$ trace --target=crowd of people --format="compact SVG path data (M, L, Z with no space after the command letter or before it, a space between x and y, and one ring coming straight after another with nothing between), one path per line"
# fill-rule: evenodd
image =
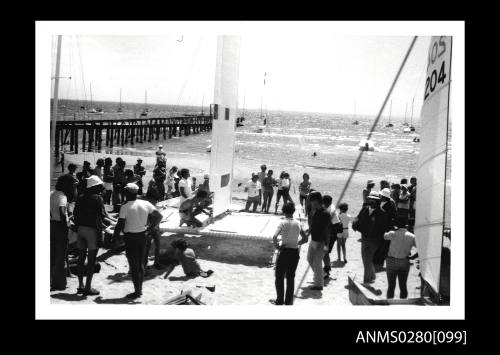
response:
M174 166L167 171L165 154L161 146L156 153L156 161L152 178L144 189L145 168L140 157L132 169L126 169L126 162L118 156L113 164L112 158L98 159L94 167L86 160L78 173L74 164L68 164L68 173L59 177L50 197L51 290L62 290L66 288L68 243L68 229L74 229L77 234L78 263L77 268L78 285L77 294L97 295L101 292L91 287L98 251L103 244L104 230L112 229L111 245L123 244L135 290L125 297L133 299L141 297L143 280L147 269L149 251L154 243L154 268L165 268L161 261L159 224L163 216L155 205L162 200L179 197L180 224L195 227L202 226L197 216L202 213L209 215L212 196L209 185L209 176L205 173L203 183L196 186L196 180L186 168L179 169ZM347 263L346 241L349 237L349 224L361 234L361 255L364 269L363 282L368 285L376 280L376 271L381 271L385 261L388 284L387 297L392 299L398 279L401 299L408 296L406 283L410 266L410 252L415 245L414 232L417 178L412 177L409 185L406 178L392 184L385 180L380 181L380 189L376 192L374 181L369 180L362 192L363 205L356 217L350 217L348 204L344 202L334 205L332 196L313 190L309 174L304 173L299 185L299 203L307 221L307 229L293 217L297 207L290 195L291 181L289 172L282 171L277 180L273 176L274 172L262 164L260 173L253 173L243 188L248 195L244 211L257 212L257 207L261 206L260 213L269 213L276 189L275 215L282 199L283 218L273 238L274 243L279 251L275 269L276 305L293 305L294 280L302 244L308 243L307 261L313 273L312 291L321 291L329 277L332 266L330 255L337 242L337 262ZM188 275L208 277L213 271L203 271L197 262L194 251L180 241L176 241L172 246L176 252L168 269L167 276L179 262ZM112 212L106 210L105 204L114 206Z
M325 280L329 279L331 268L330 256L336 241L337 245L337 262L340 262L343 255L343 264L347 263L345 243L349 235L349 223L352 223L352 229L361 233L361 255L364 269L363 282L366 286L375 282L377 271L381 271L385 261L388 284L387 298L393 298L397 279L400 287L400 298L404 299L408 297L407 282L410 265L410 259L414 259L418 254L410 255L412 248L416 246L413 231L415 220L415 211L417 178L412 176L409 186L406 179L401 179L400 183L391 184L385 180L380 181L380 191L376 191L374 182L370 179L362 193L363 205L357 216L353 218L348 213L349 204L342 202L337 206L332 205L332 197L321 193L312 189L308 174L304 174L300 189L300 201L308 221L307 231L293 216L295 208L293 201L285 201L282 210L285 217L278 227L272 240L279 252L276 263L275 274L276 299L270 301L277 305L293 305L294 279L299 259L300 245L307 243L310 236L307 261L313 273L313 285L309 287L310 290L319 291L323 290ZM286 277L286 291L283 283ZM281 235L281 244L277 239Z
M68 164L68 173L59 176L54 190L50 196L50 230L51 290L64 290L70 273L68 265L68 233L70 229L76 232L77 266L78 287L77 294L89 296L99 295L100 291L92 287L92 280L95 272L98 250L104 245L106 232L111 235L109 243L112 248L124 248L129 266L129 271L135 291L125 296L131 299L141 297L143 280L147 269L149 251L154 242L154 267L161 269L169 266L161 264L159 224L163 217L156 204L166 199L180 197L180 206L181 224L196 226L200 225L196 217L200 212L210 214L211 195L209 185L209 175L205 174L203 183L196 187L196 178L190 179L189 169L178 169L174 166L166 173L166 156L161 145L156 154L156 163L145 193L143 179L146 174L142 159L138 159L132 169L126 169L126 163L121 157L117 157L113 166L112 158L98 159L93 168L88 160L84 162L80 172L75 164ZM181 263L190 276L194 275L207 277L212 273L201 270L193 251L178 242L171 246L177 251L172 261L174 265ZM114 206L112 211L106 211L105 204Z

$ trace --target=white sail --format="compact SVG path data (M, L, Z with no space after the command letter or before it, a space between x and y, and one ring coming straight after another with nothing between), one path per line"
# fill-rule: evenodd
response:
M210 190L214 192L213 207L213 215L216 216L228 210L230 206L232 195L233 165L235 141L235 124L238 101L238 91L240 51L240 36L219 36L217 48L216 68L214 96L214 117L212 129L210 172Z
M439 294L442 243L443 237L445 188L446 184L446 162L449 94L451 71L451 37L438 36L432 37L428 57L427 77L421 116L421 140L417 174L418 182L416 205L415 235L420 261L420 269L422 278Z

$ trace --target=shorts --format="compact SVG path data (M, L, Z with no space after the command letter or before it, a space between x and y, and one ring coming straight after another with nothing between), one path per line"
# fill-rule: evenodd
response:
M349 236L348 229L344 229L342 233L338 233L337 236L338 239L347 239Z
M78 228L77 245L78 249L83 249L94 250L99 249L98 241L100 241L100 234L101 232L94 228L86 226L79 226Z
M104 185L104 189L107 190L113 190L113 183L105 182L102 184Z

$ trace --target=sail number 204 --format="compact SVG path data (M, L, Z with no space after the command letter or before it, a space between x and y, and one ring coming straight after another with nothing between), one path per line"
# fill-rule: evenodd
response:
M445 58L438 60L445 54L447 50L446 42L443 40L444 36L441 36L438 40L433 42L431 49L429 51L427 68L436 64L436 69L434 69L429 73L428 69L428 75L426 81L424 100L426 100L430 94L436 90L437 84L441 83L444 84L447 76L446 71L446 62ZM441 61L441 64L438 69L439 61Z

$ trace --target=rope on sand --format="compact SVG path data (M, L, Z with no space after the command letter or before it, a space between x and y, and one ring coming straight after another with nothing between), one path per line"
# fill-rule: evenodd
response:
M366 140L369 141L381 117L381 115L389 99L402 71L411 52L418 37L419 36L414 36L410 45L396 75L390 88L385 98L378 114L367 136ZM355 163L339 197L335 206L339 204L343 197L355 173L363 155L364 151L362 149L359 153ZM308 265L300 282L297 286L296 290L294 294L294 298L296 298L298 294L298 291L301 287L308 272L310 268L310 265Z

